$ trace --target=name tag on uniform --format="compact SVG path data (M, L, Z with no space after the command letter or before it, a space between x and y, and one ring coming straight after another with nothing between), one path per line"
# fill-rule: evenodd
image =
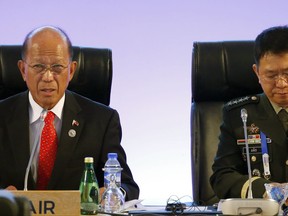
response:
M257 147L259 146L255 147L251 147L247 148L249 149L249 154L262 154L262 151L261 146ZM245 154L246 154L246 148L242 148L242 153Z

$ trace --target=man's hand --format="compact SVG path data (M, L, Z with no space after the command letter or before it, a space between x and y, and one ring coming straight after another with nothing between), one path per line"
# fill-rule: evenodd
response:
M8 185L10 186L6 187L6 190L16 190L18 189L14 186L12 185Z

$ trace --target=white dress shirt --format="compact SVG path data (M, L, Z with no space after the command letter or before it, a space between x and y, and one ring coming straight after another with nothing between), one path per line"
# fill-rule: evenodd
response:
M33 177L36 183L37 178L37 174L38 160L40 148L40 137L42 130L44 126L44 120L48 111L52 111L55 115L54 124L57 134L57 138L59 142L59 140L61 132L62 120L62 114L65 98L65 93L63 96L55 106L50 110L46 110L44 109L35 102L30 92L29 93L29 104L30 102L29 111L29 134L30 150L30 154L31 154L34 147L35 146L36 147L31 166L31 170Z

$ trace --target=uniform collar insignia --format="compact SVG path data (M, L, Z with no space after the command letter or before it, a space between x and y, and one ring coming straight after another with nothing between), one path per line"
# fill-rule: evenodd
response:
M247 97L238 98L234 100L232 100L226 104L228 105L229 106L230 106L241 103L245 101L248 101L250 97L249 96L245 96Z

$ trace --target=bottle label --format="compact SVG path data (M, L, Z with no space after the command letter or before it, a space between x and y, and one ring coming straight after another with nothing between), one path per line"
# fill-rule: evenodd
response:
M111 176L115 174L114 173L106 172L104 172L104 184L105 188L109 188L108 187L110 183ZM118 187L121 187L121 172L117 172L115 178L116 176L115 182Z

